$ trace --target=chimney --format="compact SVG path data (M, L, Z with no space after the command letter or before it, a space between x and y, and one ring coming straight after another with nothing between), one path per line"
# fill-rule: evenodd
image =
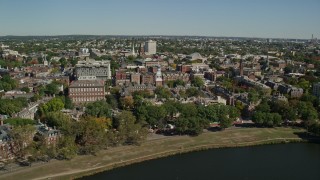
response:
M4 120L2 118L0 121L0 126L3 126L4 124Z

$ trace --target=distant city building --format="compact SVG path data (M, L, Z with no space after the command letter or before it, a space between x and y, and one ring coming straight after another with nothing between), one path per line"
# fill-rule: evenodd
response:
M91 59L87 59L83 61L79 61L78 64L76 64L75 74L77 77L78 78L82 76L95 76L98 78L96 79L105 80L111 79L111 74L110 61L104 60L100 61L96 61Z
M81 103L92 102L105 99L105 89L104 82L105 81L96 79L94 75L93 77L82 77L78 80L71 82L71 83L69 87L69 96L75 104Z
M90 56L90 53L88 48L80 48L79 52L79 56L86 57Z
M290 85L285 84L281 84L279 85L277 90L282 94L287 94L292 98L298 98L302 96L303 94L303 90L302 88L298 88Z
M139 73L132 73L131 76L131 83L140 84L141 82L141 74Z
M320 83L318 82L319 83L314 83L313 86L313 95L317 97L318 98L320 98Z
M156 54L156 41L148 40L150 41L147 41L145 42L144 51L145 54L150 55Z

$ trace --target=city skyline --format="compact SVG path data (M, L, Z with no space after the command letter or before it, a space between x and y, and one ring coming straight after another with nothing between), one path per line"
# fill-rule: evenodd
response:
M70 0L66 2L60 1L49 1L31 0L27 2L16 0L10 1L4 0L0 2L0 21L1 27L0 36L13 35L115 35L157 35L200 36L209 36L275 38L306 39L310 39L312 34L316 38L320 38L320 23L317 23L320 16L320 2L315 0L301 1L290 1L286 0L279 2L274 0L268 1L259 1L247 0L239 2L234 0L222 1L209 1L205 0L195 1L172 1L164 0L160 2L153 0L141 0L132 2L124 0L120 1L104 1L98 0L90 1L78 0L80 1Z

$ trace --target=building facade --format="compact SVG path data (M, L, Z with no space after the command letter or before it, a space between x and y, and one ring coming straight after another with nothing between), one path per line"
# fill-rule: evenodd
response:
M146 41L145 44L144 48L145 54L149 55L156 54L156 41L148 40L150 41Z
M313 85L313 95L317 97L318 98L320 98L320 83L319 82L314 84Z
M82 79L77 80L72 82L71 83L69 87L69 96L72 100L73 102L77 104L82 103L92 102L105 99L105 90L104 81L102 80L98 80L94 78L92 80Z
M110 61L104 60L100 61L96 61L91 59L87 59L83 61L79 61L77 65L76 63L75 74L77 78L78 78L82 76L96 76L97 78L98 79L106 81L107 80L112 78L111 75Z

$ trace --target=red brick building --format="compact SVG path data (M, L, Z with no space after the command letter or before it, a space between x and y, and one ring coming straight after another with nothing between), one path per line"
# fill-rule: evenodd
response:
M105 99L105 90L104 81L102 80L79 80L71 82L71 83L69 87L69 96L75 104L76 103L83 103L96 101Z

